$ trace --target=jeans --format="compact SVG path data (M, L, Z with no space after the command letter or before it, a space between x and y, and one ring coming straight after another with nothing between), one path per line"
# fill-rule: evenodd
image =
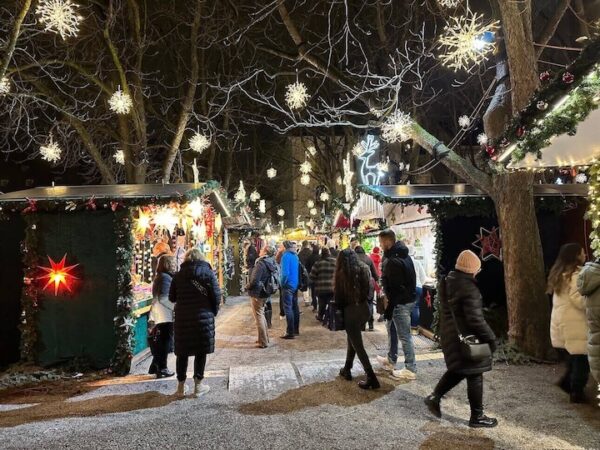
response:
M587 355L569 355L567 361L567 370L563 377L566 387L568 387L572 393L582 393L588 381L590 369Z
M423 290L422 287L416 287L416 293L414 306L411 312L411 327L415 328L419 326L420 312L420 303L422 295Z
M389 343L389 348L388 359L392 364L396 364L398 357L398 338L401 340L402 348L405 358L405 368L416 373L416 365L415 354L411 332L410 321L410 316L414 303L402 304L396 305L393 311L392 319L387 321L386 325L388 333Z
M254 318L256 323L258 334L258 341L259 345L264 346L268 345L269 342L268 331L267 332L268 326L267 321L265 315L265 310L266 300L264 299L251 297L251 305Z
M347 306L344 310L344 319L345 329L347 336L347 353L345 367L348 371L352 369L355 356L358 356L368 378L371 378L375 376L363 343L361 331L368 319L369 315L368 306L364 304Z
M318 297L318 311L317 313L319 320L323 321L325 318L326 311L328 304L332 301L334 297L334 293L325 293L323 294L319 294Z
M204 378L204 373L206 362L207 354L196 354L194 360L194 379L199 381ZM188 356L179 356L179 354L176 358L176 366L177 380L181 382L185 381L187 376Z
M467 392L472 416L480 416L483 412L483 374L465 375L448 371L447 371L439 381L434 390L434 395L440 398L444 396L448 392L466 378L467 382Z
M153 357L151 365L156 367L157 372L167 369L167 358L173 347L173 322L164 322L156 325L157 338L151 347Z
M299 311L297 290L293 290L285 288L283 290L283 307L285 314L287 325L286 334L290 336L294 335L299 334Z

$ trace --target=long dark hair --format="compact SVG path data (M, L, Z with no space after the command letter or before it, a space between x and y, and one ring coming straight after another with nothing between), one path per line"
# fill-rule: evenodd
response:
M555 292L559 294L562 293L570 281L573 274L580 266L580 262L579 257L583 249L581 245L577 243L570 243L564 245L560 248L558 256L550 271L547 287L547 293L552 294Z
M350 249L344 249L339 254L337 258L335 276L335 293L336 299L341 299L345 305L362 303L367 300L370 280L364 269L356 253Z

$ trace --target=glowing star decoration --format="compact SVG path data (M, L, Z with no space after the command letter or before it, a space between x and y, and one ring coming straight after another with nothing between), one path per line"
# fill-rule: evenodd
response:
M330 196L328 192L325 191L321 193L319 198L321 201L322 202L327 202L330 198Z
M279 210L278 208L277 215L280 217L284 217L285 215L285 210L281 208Z
M10 91L11 87L9 78L5 76L5 77L0 78L0 96L7 95Z
M138 218L136 222L136 232L142 235L145 235L148 228L150 227L151 223L151 219L150 214L142 210L139 210L139 213Z
M46 274L40 277L40 279L46 279L47 282L43 289L46 289L53 285L54 287L54 295L57 296L61 286L69 292L72 292L71 288L73 281L77 279L71 272L78 264L66 266L66 253L59 263L55 262L49 255L48 259L51 267L44 267L40 266L39 268L45 272Z
M465 14L458 16L451 16L439 41L439 46L445 51L440 56L442 63L447 67L456 71L461 70L469 70L487 60L489 53L495 48L494 39L494 34L498 27L498 21L487 23L483 20L483 15L473 12L467 8Z
M305 186L308 186L310 183L311 179L309 174L302 174L300 178L300 183Z
M381 136L384 141L391 143L401 142L410 138L410 133L412 124L412 120L409 115L401 111L396 111L390 116L389 116L381 126Z
M133 103L131 98L129 94L122 92L120 85L115 93L113 93L108 102L110 110L117 114L121 115L125 115L129 113L133 107Z
M285 99L288 106L291 110L299 110L304 108L310 98L305 84L300 82L296 82L287 86L286 90Z
M265 200L260 199L258 209L261 214L267 213L266 212L266 204Z
M484 133L482 133L477 136L477 141L479 145L483 146L487 145L489 140L487 135Z
M189 142L190 149L195 152L200 154L201 153L208 148L209 148L211 143L209 138L205 135L196 131L192 137Z
M459 117L458 122L459 126L464 129L465 129L469 128L471 124L471 120L469 116L465 115L463 115Z
M299 170L302 174L307 174L311 172L312 168L312 166L310 162L309 161L305 161L300 165Z
M125 158L124 151L122 150L117 150L113 156L113 157L118 164L123 165L125 164Z
M462 0L438 0L439 5L445 8L455 8L461 4Z
M343 172L344 174L343 179L343 183L345 187L345 198L347 202L352 202L354 198L353 190L352 185L352 181L354 177L354 172L352 171L351 158L350 152L348 153L346 158L343 162Z
M162 228L166 230L172 230L179 222L176 214L174 210L169 207L163 207L155 214L153 218L153 222L157 227Z
M53 139L52 135L50 135L49 140L47 144L40 147L40 152L42 159L43 159L49 162L54 163L60 160L62 151L60 147Z
M259 192L256 189L250 194L249 199L250 197L250 201L255 202L259 200L260 200L261 196Z
M243 203L246 199L246 191L242 180L240 180L240 182L239 187L234 196L235 201L239 203Z
M310 209L309 214L313 216L317 215L318 211L317 209L313 207L313 208Z
M187 215L193 219L197 219L201 218L204 212L204 206L199 198L196 198L196 199L189 203L187 205L185 210Z
M586 174L584 173L580 173L576 175L575 179L576 183L583 184L587 182L588 180L588 178Z
M44 30L53 32L59 34L64 41L69 37L73 37L77 35L79 31L79 27L82 17L77 12L78 5L73 3L69 0L41 0L36 8L36 12L39 22L44 26Z
M266 173L268 178L271 179L275 178L277 175L277 171L274 167L270 167L267 171Z
M313 208L315 206L315 202L312 200L308 200L307 203L307 207L309 208Z
M495 227L489 230L480 226L480 234L476 235L477 240L471 244L476 248L480 250L480 258L484 261L494 258L502 262L502 244L499 229Z
M317 152L317 150L315 146L313 145L309 145L307 148L307 153L311 156L315 156Z

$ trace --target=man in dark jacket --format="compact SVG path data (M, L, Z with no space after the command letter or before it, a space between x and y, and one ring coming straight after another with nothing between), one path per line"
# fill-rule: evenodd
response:
M265 288L269 283L273 274L278 281L279 277L278 269L274 258L275 250L273 246L265 246L261 251L260 257L256 262L255 266L251 274L247 289L248 292L251 297L251 305L258 332L258 348L267 348L269 343L268 328L265 312L265 308L270 299L270 295L265 292Z
M321 259L316 262L312 267L310 274L310 279L318 299L318 306L317 319L322 321L324 318L326 307L333 299L334 295L334 280L336 264L335 258L332 258L329 249L323 248L321 251Z
M320 258L320 250L318 245L314 244L312 246L312 253L307 262L305 267L308 274L310 274L314 265ZM313 311L314 313L317 309L318 302L317 297L317 293L313 285L312 280L309 280L309 285L311 296Z
M302 247L298 255L301 264L308 270L307 266L312 255L312 249L309 242L305 240L302 243ZM305 306L309 306L311 304L309 292L307 289L303 294L304 302Z
M408 248L400 241L396 241L396 234L391 230L384 230L379 235L380 244L384 252L381 281L386 298L385 316L389 342L389 351L387 357L377 356L378 360L384 369L391 371L393 377L411 380L416 379L416 363L414 347L411 332L411 312L414 306L416 291L416 275L413 263L408 253ZM405 368L398 371L394 369L398 356L398 338L400 339L405 359Z
M371 275L371 280L369 292L369 297L368 301L370 313L370 316L368 321L369 331L374 331L374 303L375 283L379 282L379 277L376 269L374 264L372 260L366 253L362 246L356 245L354 248L354 250L360 260L369 268Z

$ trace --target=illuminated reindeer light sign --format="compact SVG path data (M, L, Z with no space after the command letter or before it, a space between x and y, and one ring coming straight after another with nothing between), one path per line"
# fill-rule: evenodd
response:
M368 133L362 141L357 143L353 148L353 152L359 162L360 168L360 175L361 183L367 185L379 185L382 174L380 167L380 163L376 156L380 147L380 143L377 137Z

